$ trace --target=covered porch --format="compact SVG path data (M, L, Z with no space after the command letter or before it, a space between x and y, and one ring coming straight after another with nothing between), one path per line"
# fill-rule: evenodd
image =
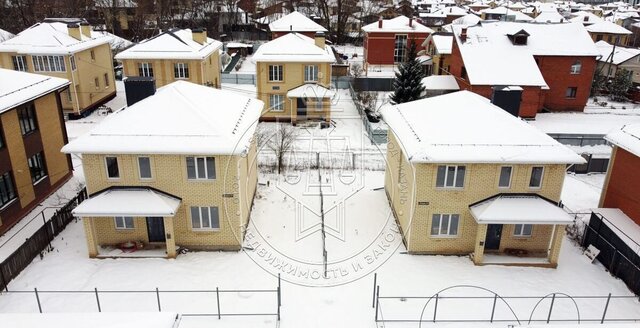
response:
M319 121L324 124L330 123L331 99L335 94L335 92L321 85L313 83L308 83L292 89L287 92L287 98L290 103L291 113L291 120L294 124L307 121Z
M177 254L176 250L173 219L181 205L181 199L177 197L150 187L111 187L92 195L72 211L75 216L82 217L88 246L89 256L93 258L110 257L160 257L175 258Z
M470 205L470 211L477 224L477 230L475 247L472 259L476 265L502 265L547 267L556 268L566 225L573 222L573 218L554 202L536 194L500 194Z

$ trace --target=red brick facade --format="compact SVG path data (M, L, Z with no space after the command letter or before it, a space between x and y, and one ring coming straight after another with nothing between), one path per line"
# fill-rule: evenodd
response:
M549 87L544 103L544 107L552 111L583 111L588 99L593 78L597 63L595 57L554 56L535 56L536 61L545 80ZM581 65L580 73L576 74L571 74L571 68L578 60ZM575 98L570 98L566 97L567 89L572 87L577 89Z
M396 34L403 35L408 35L408 44L414 41L417 47L417 51L419 51L423 42L429 35L429 33L394 33L370 32L365 34L364 39L364 62L370 65L394 65L394 56L395 40Z
M610 208L618 208L631 218L638 224L640 224L640 193L638 193L638 186L640 186L640 157L637 156L619 147L615 147L612 159L612 164L609 169L607 180L607 184L605 185L602 203L599 207Z

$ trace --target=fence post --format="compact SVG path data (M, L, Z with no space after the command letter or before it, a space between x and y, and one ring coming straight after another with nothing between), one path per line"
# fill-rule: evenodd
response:
M161 307L160 296L158 287L156 287L156 294L158 309L159 312L161 312Z
M281 276L279 272L278 274L278 304L280 307L281 303Z
M611 293L609 293L607 299L602 316L601 321L600 323L603 324L605 320L605 318L608 308L611 297Z
M546 323L548 324L550 322L550 318L552 313L553 305L554 307L555 298L556 294L554 293L552 296L552 298L550 306Z
M490 321L492 323L494 318L495 310L497 299L497 294L494 294L494 297L492 309Z
M613 253L609 267L609 270L610 274L616 276L615 271L615 267L614 267L616 256L618 252L618 251L614 246L613 251Z
M219 288L217 286L216 289L216 293L217 307L218 319L221 319L220 304L219 292Z
M5 291L8 292L8 286L9 280L8 282L4 275L4 271L3 268L4 262L3 262L1 263L0 264L0 280L4 286Z
M40 313L43 313L41 305L41 303L38 292L37 288L34 288L34 291L37 302L38 308Z
M377 275L377 273L374 273L373 287L372 304L372 308L375 308L376 294Z
M433 321L435 324L436 320L437 311L439 296L439 294L436 294L435 297L435 304L433 316Z
M280 321L280 305L281 307L280 298L280 286L278 286L277 289L277 300L278 304L277 305L277 321Z
M101 312L101 306L99 298L99 296L97 288L94 288L96 300L97 304L98 312Z
M375 322L378 322L378 318L379 304L379 294L380 286L376 286L376 293L375 310Z

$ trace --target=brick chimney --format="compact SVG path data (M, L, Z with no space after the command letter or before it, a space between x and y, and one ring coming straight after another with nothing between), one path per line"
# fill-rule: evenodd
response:
M80 27L79 25L74 23L75 24L68 24L67 27L69 36L70 36L78 40L81 40L81 34Z
M383 25L383 20L382 16L380 16L378 22L378 28L381 29L382 29Z
M85 22L84 22L80 24L80 26L81 34L88 38L91 38L91 31L92 29L90 24Z
M463 27L461 30L460 37L461 42L466 42L467 36L467 27Z
M207 30L204 28L196 28L192 30L192 40L200 44L205 44L207 40Z
M325 36L323 32L316 32L314 37L315 45L323 49L325 49Z
M409 19L409 27L413 27L413 17L412 15Z

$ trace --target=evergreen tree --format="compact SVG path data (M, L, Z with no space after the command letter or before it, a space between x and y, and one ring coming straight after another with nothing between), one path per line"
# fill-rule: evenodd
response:
M390 98L394 104L398 104L413 101L421 98L422 93L425 89L421 83L421 81L424 77L421 63L416 58L416 44L414 40L412 40L407 48L407 54L405 62L398 64L398 70L395 74L395 78L393 83L395 91Z
M614 101L625 101L628 91L633 85L631 72L625 69L617 69L615 76L611 83L609 87L610 99Z
M605 89L607 77L603 74L602 74L601 70L597 69L595 72L591 88L591 96L594 97L599 95L601 91Z

